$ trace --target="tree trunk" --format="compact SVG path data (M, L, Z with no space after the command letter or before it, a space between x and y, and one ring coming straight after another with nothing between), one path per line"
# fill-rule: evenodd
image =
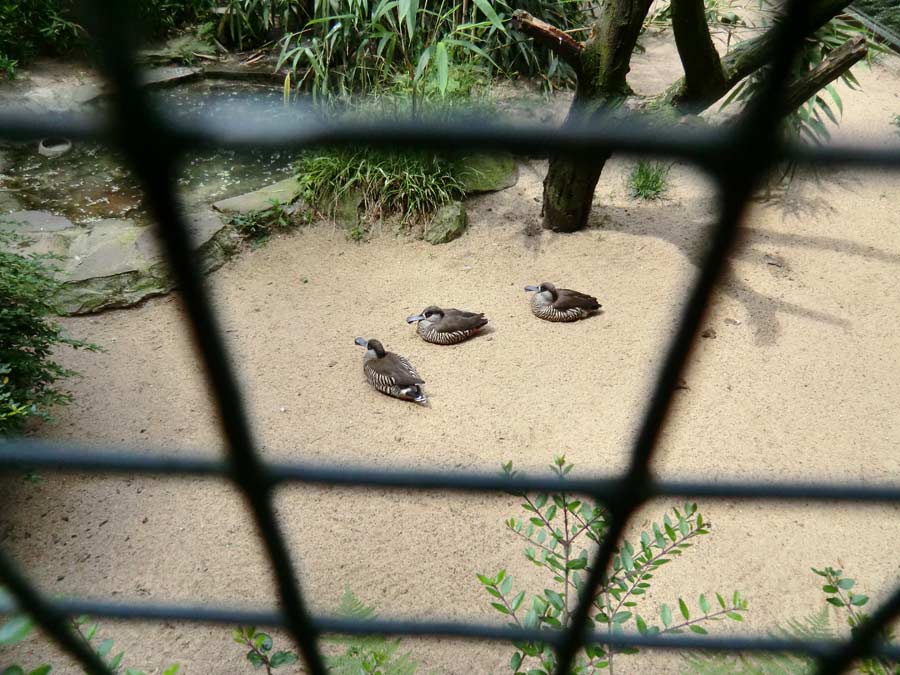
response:
M599 18L580 55L580 68L574 101L564 124L569 127L588 126L597 115L619 106L630 93L626 80L632 54L644 19L649 9L650 0L602 0L599 9ZM590 213L594 190L609 154L576 160L564 157L551 156L548 173L544 181L543 227L554 231L571 232L585 227Z

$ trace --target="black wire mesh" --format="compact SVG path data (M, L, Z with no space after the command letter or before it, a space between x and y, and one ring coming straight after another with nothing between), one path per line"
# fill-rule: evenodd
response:
M0 472L19 470L23 465L57 471L218 477L233 482L246 498L276 577L280 608L264 610L179 604L118 603L83 599L49 600L0 549L0 582L8 588L16 605L0 606L0 612L21 611L31 614L46 633L93 675L110 675L110 668L69 630L66 617L81 614L125 619L170 620L280 627L289 631L302 654L308 673L326 674L317 639L323 633L435 636L509 641L534 640L557 649L559 675L569 672L576 653L586 644L743 652L794 652L817 658L819 675L842 673L857 659L874 654L900 660L900 649L878 641L886 626L900 614L899 587L848 640L804 641L764 637L607 634L588 630L590 604L631 515L649 498L662 496L900 504L900 485L870 486L791 482L737 483L654 480L649 471L660 432L699 325L754 188L774 163L786 159L817 166L848 165L900 169L900 151L833 145L824 148L788 147L779 141L776 109L803 28L805 5L801 0L789 2L785 19L779 25L767 87L733 128L660 132L635 119L600 120L589 129L515 127L488 122L362 122L334 124L308 119L258 123L252 121L224 122L211 118L175 120L156 110L140 85L133 51L137 41L126 3L92 0L85 9L107 75L117 94L110 119L87 115L40 116L0 110L0 138L18 141L52 135L114 142L121 148L143 188L189 317L189 323L203 360L226 440L225 462L194 457L149 457L132 451L98 452L83 447L51 445L30 441L10 441L0 446ZM309 615L272 503L272 490L281 483L471 492L549 491L559 487L556 480L453 473L372 470L298 463L265 463L257 452L235 376L191 246L189 231L180 213L175 192L175 163L186 150L202 147L305 149L319 145L350 146L363 144L405 148L467 148L589 157L614 152L665 156L692 161L709 172L719 184L720 215L634 442L629 469L618 478L568 480L569 491L591 495L608 508L611 530L596 554L569 629L560 632L468 623L347 619Z

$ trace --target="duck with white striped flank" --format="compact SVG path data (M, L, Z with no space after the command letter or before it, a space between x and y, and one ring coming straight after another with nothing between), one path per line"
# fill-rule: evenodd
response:
M531 309L533 314L539 318L554 322L570 322L586 318L601 308L601 306L595 297L569 289L557 289L552 283L544 282L537 286L530 285L525 287L526 291L535 293L531 299Z
M383 394L405 400L425 405L428 401L422 388L424 382L407 359L394 353L386 351L380 341L373 339L367 340L359 336L354 343L366 348L363 365L366 378L370 385Z
M477 313L459 310L451 308L445 309L435 306L429 306L420 314L411 316L406 319L407 323L417 322L417 333L425 341L437 344L446 345L456 344L468 339L480 331L489 322L483 313Z

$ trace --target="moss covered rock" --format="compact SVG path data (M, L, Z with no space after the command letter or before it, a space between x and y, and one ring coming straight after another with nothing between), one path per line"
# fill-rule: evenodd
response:
M449 242L461 236L467 227L467 216L463 202L453 202L440 208L435 214L424 230L423 238L431 244L441 244Z
M461 169L459 178L463 184L466 194L471 194L503 190L515 185L518 180L518 165L514 157L508 153L496 153L498 154L468 156L460 160Z

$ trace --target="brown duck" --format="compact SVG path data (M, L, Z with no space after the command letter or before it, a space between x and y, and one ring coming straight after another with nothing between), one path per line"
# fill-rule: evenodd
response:
M417 333L425 341L437 344L446 345L457 344L471 337L480 331L489 322L483 313L477 313L459 310L451 308L443 309L436 306L429 306L420 314L411 316L406 319L407 323L417 322Z
M427 404L427 398L422 389L424 382L407 359L391 352L387 352L379 341L374 339L367 340L359 336L354 343L366 348L363 365L366 378L370 385L380 392L393 397L422 404Z
M602 307L595 297L569 289L557 289L552 283L544 282L537 286L526 286L524 290L535 293L531 299L531 309L533 314L542 319L555 322L570 322L585 318Z

